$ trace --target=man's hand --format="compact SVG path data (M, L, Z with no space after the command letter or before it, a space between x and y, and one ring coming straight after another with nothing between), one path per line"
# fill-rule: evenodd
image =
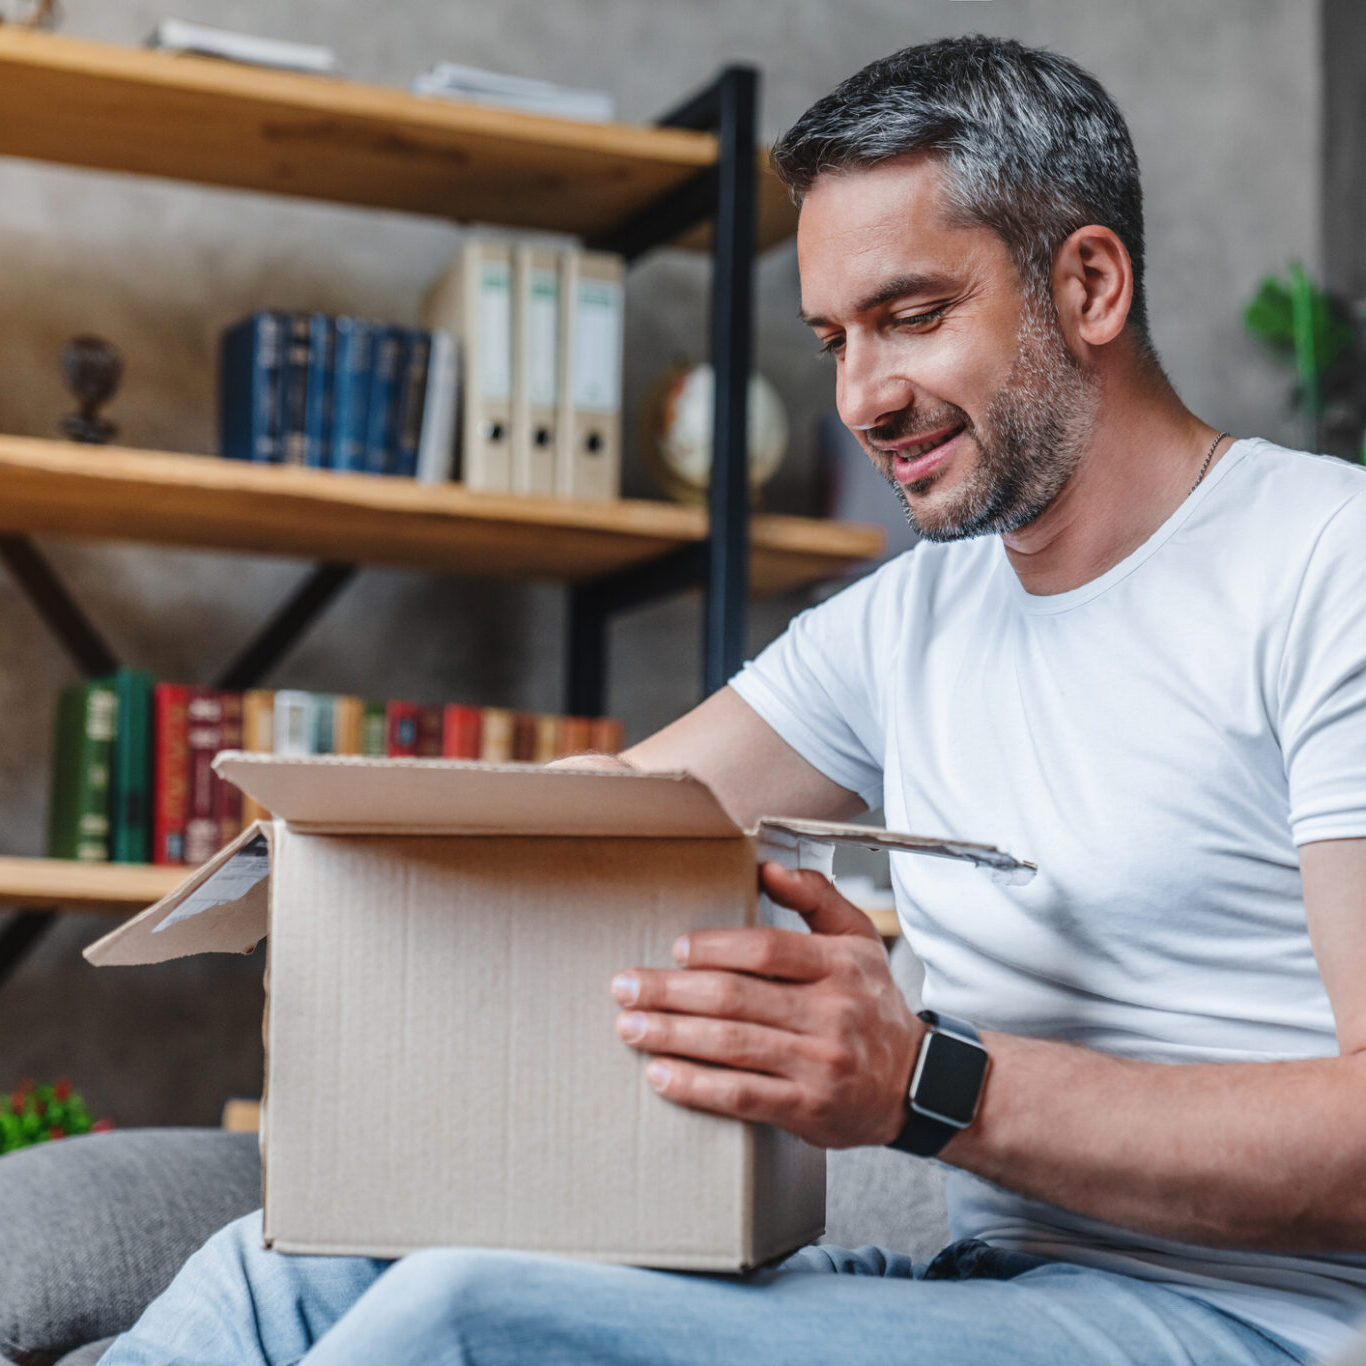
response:
M761 882L772 899L804 915L811 934L766 927L697 931L679 940L673 952L682 970L632 970L613 979L613 996L625 1009L616 1022L619 1036L632 1047L655 1055L646 1073L651 1085L670 1101L740 1119L776 1125L820 1147L839 1148L887 1143L902 1130L910 1071L924 1031L894 981L874 924L814 871L790 871L771 861L761 867Z

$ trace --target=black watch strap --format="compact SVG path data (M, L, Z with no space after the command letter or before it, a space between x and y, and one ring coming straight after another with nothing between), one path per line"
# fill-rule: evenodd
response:
M985 1076L987 1056L977 1029L966 1020L924 1009L917 1016L930 1027L923 1040L908 1093L908 1119L901 1133L886 1146L925 1158L936 1155L958 1131L967 1127L975 1116ZM936 1034L954 1042L948 1048L949 1057L942 1061L937 1055L933 1041ZM936 1109L924 1103L927 1098L946 1094L952 1096L952 1103L938 1102L944 1109ZM927 1076L927 1069L953 1068L952 1077Z

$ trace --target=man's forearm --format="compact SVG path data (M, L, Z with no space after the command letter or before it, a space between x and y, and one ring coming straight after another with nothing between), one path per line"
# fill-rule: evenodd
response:
M987 1034L992 1066L978 1119L943 1150L941 1158L1025 1196L1051 1202L1079 1213L1172 1239L1218 1246L1292 1250L1366 1250L1366 1055L1287 1062L1178 1065L1132 1061L1049 1041Z

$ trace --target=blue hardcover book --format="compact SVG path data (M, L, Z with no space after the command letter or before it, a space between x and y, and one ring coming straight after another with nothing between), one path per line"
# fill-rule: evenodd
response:
M329 467L340 471L363 471L366 467L366 418L371 378L375 326L367 320L348 317L334 318L334 340L332 370L332 408Z
M334 319L320 314L312 317L310 332L310 348L305 417L306 438L305 465L315 468L325 468L329 465L330 434L333 398L332 385L335 336Z
M316 465L319 458L311 456L312 444L309 423L311 390L315 392L312 405L320 407L322 382L325 375L327 319L325 315L304 312L286 314L285 350L281 383L282 429L282 460L284 464L301 466Z
M260 311L225 330L220 341L219 421L221 454L226 457L262 463L279 463L282 457L281 373L283 364L286 318L274 311Z
M404 333L400 373L400 398L395 425L395 436L388 467L391 472L404 477L416 476L428 375L431 344L430 332L410 329Z
M367 408L365 469L372 473L381 474L389 472L389 452L393 448L399 399L399 364L401 359L403 328L377 326L375 331L374 354Z

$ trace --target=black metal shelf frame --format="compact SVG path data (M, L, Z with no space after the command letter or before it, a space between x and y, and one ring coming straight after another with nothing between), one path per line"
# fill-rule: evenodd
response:
M756 245L758 71L734 64L723 69L714 81L658 120L659 125L716 132L720 146L717 163L610 232L588 242L589 247L616 252L631 261L711 218L714 222L710 317L710 349L715 378L708 537L698 545L669 553L650 563L569 588L564 705L570 715L598 716L606 710L610 621L617 613L692 588L704 588L702 696L719 689L741 664L745 647L749 546L747 411L753 323L753 280ZM26 535L0 535L0 560L84 676L110 674L120 662L44 556ZM315 566L215 682L220 689L239 690L253 686L293 647L358 571L355 563L324 562ZM0 928L0 986L56 920L50 912L19 910Z

